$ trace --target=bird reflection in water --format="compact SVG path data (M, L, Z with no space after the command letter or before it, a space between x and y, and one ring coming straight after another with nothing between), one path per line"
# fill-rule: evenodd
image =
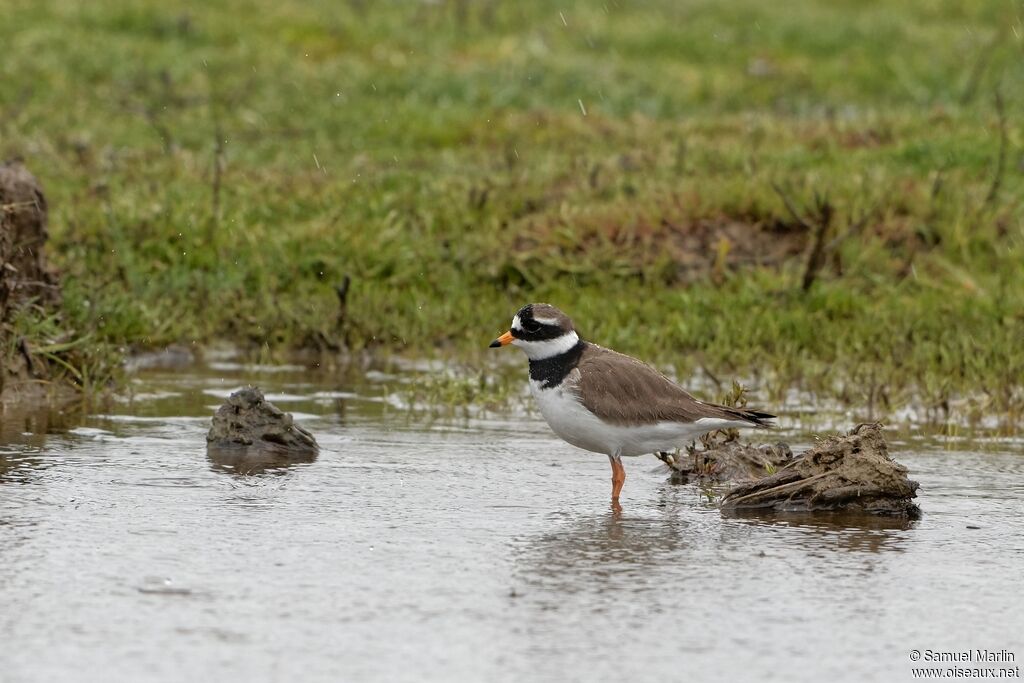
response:
M632 584L634 590L644 584L630 582L628 577L642 574L686 554L693 533L691 521L680 516L668 515L651 518L637 517L614 511L597 516L578 518L556 531L527 540L517 563L526 572L520 576L526 583L553 595L599 590L603 586Z
M659 590L663 584L654 579L659 576L698 576L711 581L717 567L731 566L736 561L748 563L751 556L791 557L794 562L824 553L849 552L871 556L889 552L902 552L910 539L907 533L917 524L911 519L864 514L858 515L828 513L782 514L722 513L713 504L695 505L691 498L671 494L679 489L671 486L653 508L647 508L642 515L612 512L592 517L575 517L557 530L524 540L517 562L519 579L547 598L583 592Z

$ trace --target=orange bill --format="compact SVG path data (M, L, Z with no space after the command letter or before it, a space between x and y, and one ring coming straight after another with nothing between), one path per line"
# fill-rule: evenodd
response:
M510 344L514 338L510 330L491 342L489 346L491 348L496 348L504 346Z

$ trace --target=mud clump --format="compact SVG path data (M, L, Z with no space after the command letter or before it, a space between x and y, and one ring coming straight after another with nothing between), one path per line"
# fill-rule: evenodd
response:
M318 451L318 444L311 433L294 423L292 415L284 412L266 400L259 388L250 386L233 393L214 415L211 427L207 435L207 447L212 459L216 462L232 454L256 455L260 454L273 456L274 461L292 456L299 458L315 456Z
M676 455L664 453L657 456L670 467L673 483L690 483L715 484L748 480L761 478L793 462L793 453L786 443L756 446L735 440L722 441L709 441L706 450L691 450L684 454Z
M731 485L722 502L723 511L823 512L827 511L916 517L920 511L913 501L919 484L907 478L907 469L890 458L880 424L863 424L843 436L830 437L804 453L794 456L788 444L758 445L746 444L734 438L711 435L703 439L704 450L692 449L677 455L663 453L658 456L669 466L673 483L696 483L710 486Z
M19 162L0 163L0 265L0 317L6 320L9 313L18 305L31 300L41 305L58 306L61 300L57 272L47 264L44 248L49 236L47 228L48 216L47 203L39 181Z
M890 458L880 424L863 424L843 436L830 437L809 450L795 457L776 472L737 484L726 493L722 503L723 510L770 510L781 512L841 511L917 517L921 510L912 502L919 485L907 477L907 469Z
M0 348L11 351L4 354L0 377L0 396L6 398L16 389L33 380L49 380L51 375L48 364L36 357L24 339L13 339L12 320L16 312L30 306L42 314L58 309L61 303L58 273L47 262L44 248L49 235L47 230L48 212L46 200L39 182L19 161L0 163Z

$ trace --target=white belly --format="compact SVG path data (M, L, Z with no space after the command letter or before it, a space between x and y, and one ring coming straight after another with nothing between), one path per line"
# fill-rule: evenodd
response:
M585 409L573 392L556 387L548 389L541 388L541 383L531 379L529 386L543 416L556 435L573 445L586 450L610 455L635 456L661 451L669 451L683 447L701 435L717 429L738 426L750 426L745 423L709 418L703 418L694 423L660 422L655 424L635 426L620 426L604 422Z

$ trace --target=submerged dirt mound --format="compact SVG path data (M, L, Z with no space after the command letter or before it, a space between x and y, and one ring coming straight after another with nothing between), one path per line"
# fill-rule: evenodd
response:
M797 457L773 474L735 485L723 498L723 510L768 509L778 511L843 511L916 516L920 509L912 502L919 484L907 478L908 470L890 457L880 424L865 424L857 427L844 436L830 437Z
M57 309L61 302L58 274L46 261L44 247L48 238L47 223L47 203L39 182L21 163L15 161L0 164L0 349L3 353L0 375L0 397L7 398L16 393L31 380L46 380L50 378L50 367L35 357L24 339L11 339L13 332L10 324L15 312L29 306L35 307L40 314Z
M318 446L312 434L294 423L292 416L266 401L259 388L249 386L233 393L214 415L211 427L207 435L208 449L248 449L267 451L277 454L293 454L304 456L318 452Z

